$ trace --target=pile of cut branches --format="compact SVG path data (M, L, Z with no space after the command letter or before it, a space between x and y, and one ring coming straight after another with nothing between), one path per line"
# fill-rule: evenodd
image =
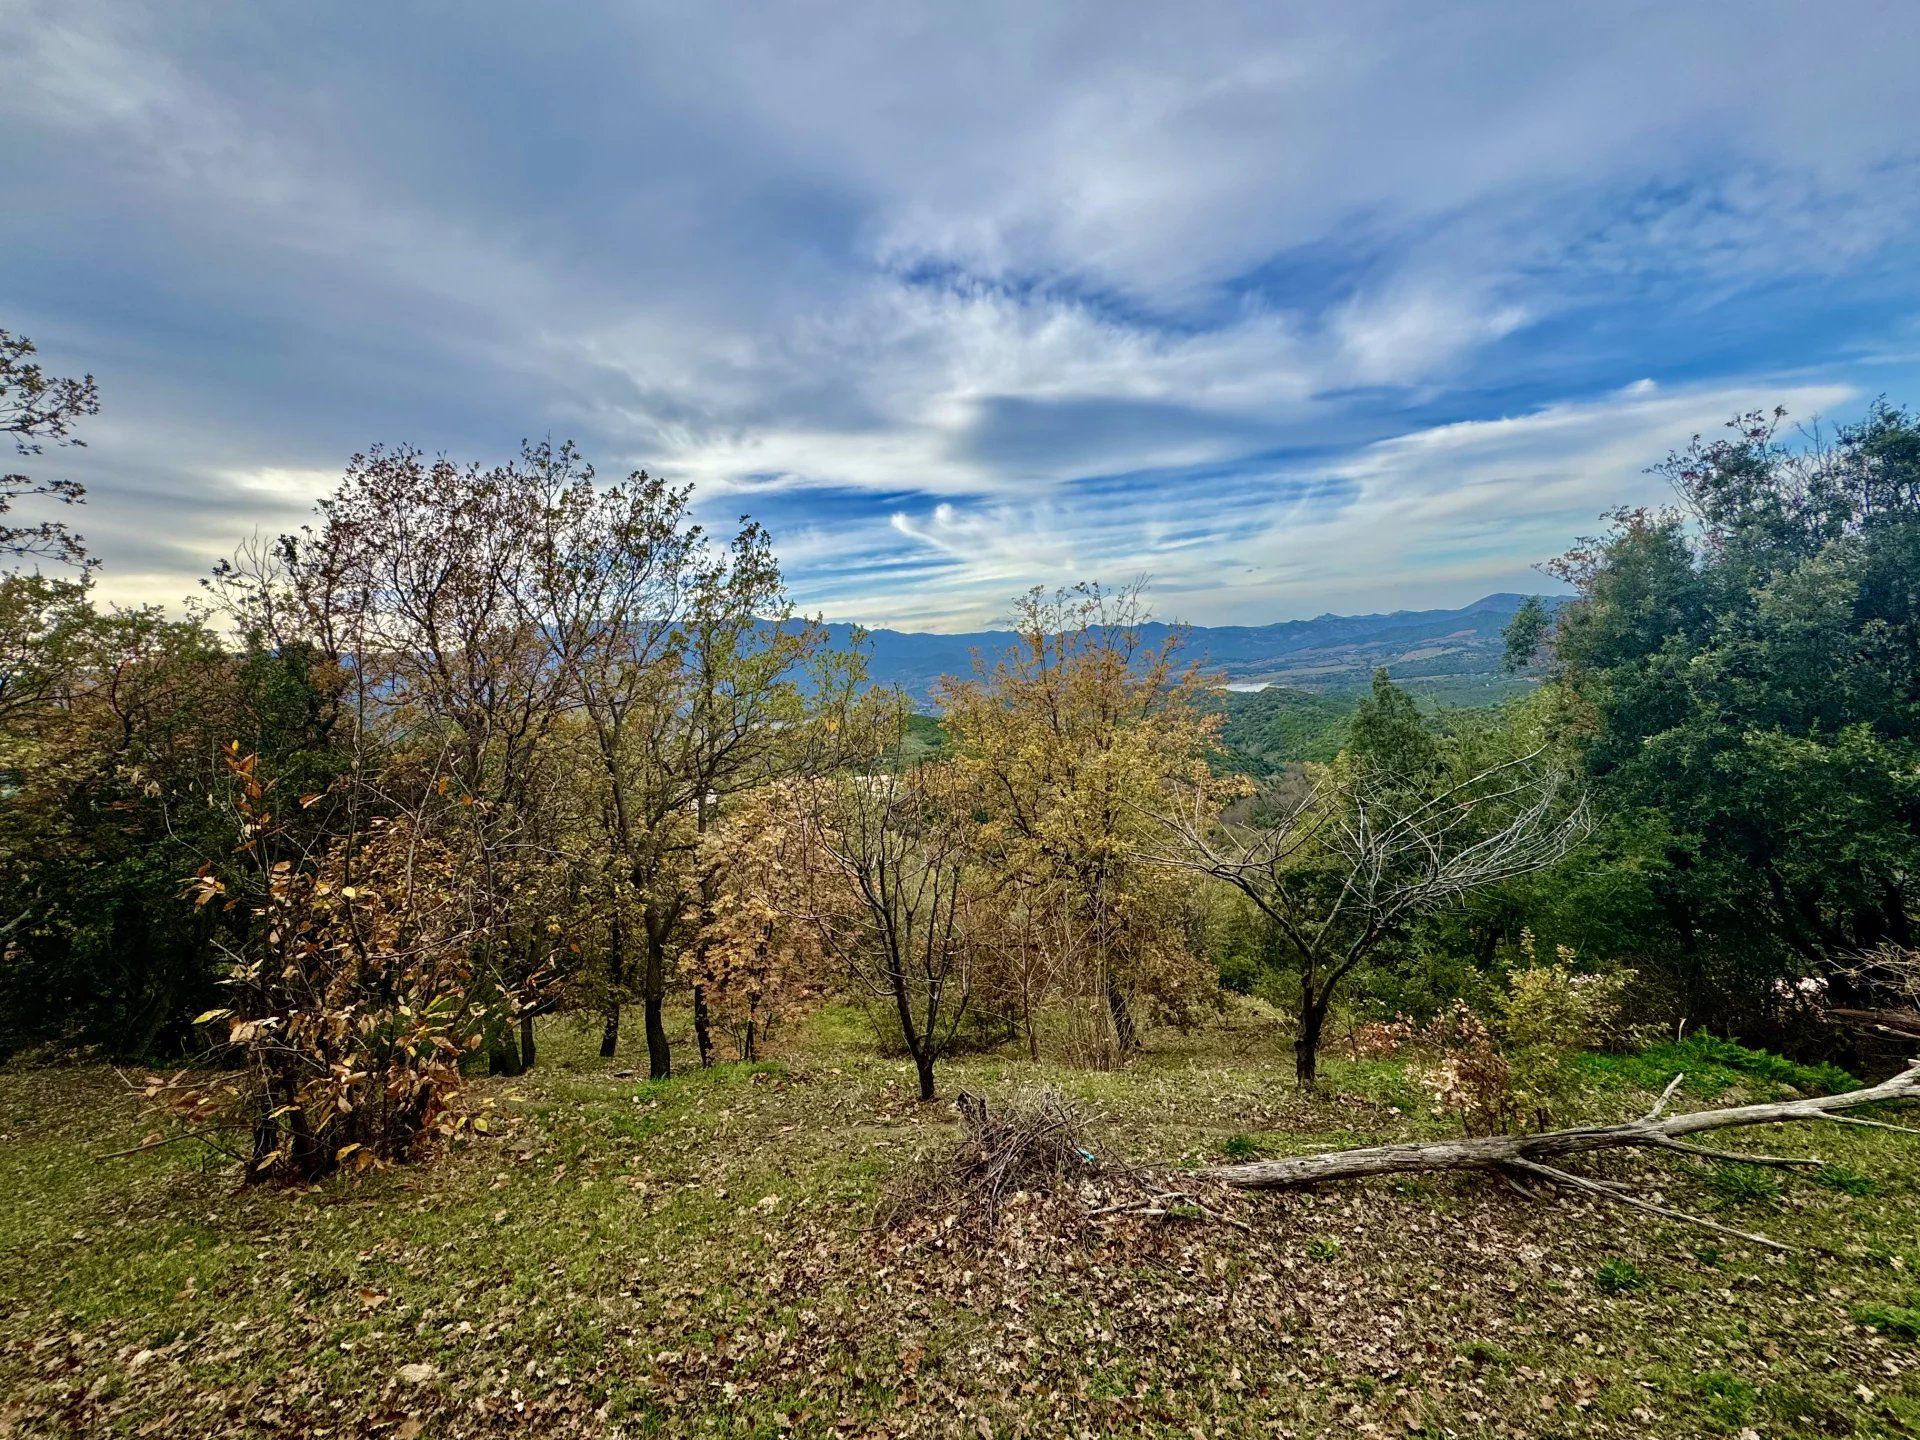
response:
M1237 1192L1205 1175L1099 1160L1086 1144L1087 1118L1055 1088L1039 1087L995 1098L964 1091L956 1099L961 1138L953 1150L929 1157L892 1188L878 1218L882 1226L893 1230L958 1231L972 1242L994 1240L1010 1213L1019 1211L1021 1245L1049 1240L1080 1243L1089 1221L1117 1222L1128 1218L1163 1221L1211 1221L1249 1232L1247 1223L1226 1213Z
M961 1138L952 1152L921 1164L893 1189L881 1211L880 1223L890 1225L918 1215L948 1212L972 1231L988 1236L997 1228L1003 1211L1015 1196L1053 1193L1066 1178L1088 1173L1096 1163L1085 1143L1085 1120L1056 1088L1041 1087L1014 1093L991 1104L985 1095L964 1091L956 1098Z

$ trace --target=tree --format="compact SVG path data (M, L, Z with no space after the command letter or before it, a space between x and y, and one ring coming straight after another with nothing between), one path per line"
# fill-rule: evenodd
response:
M1441 768L1438 741L1421 717L1411 695L1393 683L1384 667L1375 670L1369 694L1358 703L1350 720L1344 750L1354 764L1367 772L1377 786L1418 790L1430 787Z
M1404 775L1360 765L1350 755L1312 780L1272 786L1258 796L1245 823L1218 818L1198 788L1188 809L1160 817L1175 846L1155 858L1231 885L1251 900L1299 969L1299 1007L1295 1042L1296 1076L1303 1088L1314 1085L1324 1022L1341 983L1417 917L1479 889L1554 865L1588 832L1587 810L1561 773L1529 755L1428 786L1409 785Z
M1781 974L1837 974L1850 956L1886 943L1912 946L1920 894L1920 528L1920 419L1881 403L1854 424L1791 439L1780 432L1780 413L1737 416L1724 439L1694 441L1656 468L1675 486L1677 509L1618 511L1607 535L1578 544L1551 567L1578 592L1554 619L1552 679L1565 697L1566 734L1609 824L1665 831L1653 886L1683 966L1675 978L1693 1012L1737 1021L1763 1010Z
M98 390L93 377L65 378L50 376L31 358L37 351L31 340L0 329L0 433L10 437L19 457L41 455L46 444L81 447L86 443L72 433L75 421L99 413ZM72 565L88 564L82 538L61 522L49 521L19 526L6 520L20 500L42 497L67 506L84 502L84 487L69 479L36 480L22 473L0 473L0 552L19 558L48 559Z
M949 1049L969 1006L970 937L965 926L967 873L962 814L948 774L933 764L818 779L796 789L796 822L804 839L794 852L808 864L807 913L826 953L834 957L861 996L886 1008L915 1067L922 1101L935 1099L935 1064Z
M556 956L537 904L538 871L560 859L548 822L558 777L549 740L565 706L567 679L550 661L536 538L550 522L549 511L566 499L554 482L555 453L530 448L516 464L487 468L378 447L351 460L339 489L322 506L320 535L282 543L310 614L324 616L339 630L360 689L361 724L382 731L384 789L402 781L407 809L436 798L430 821L441 841L464 851L476 881L469 894L482 909L474 927L483 988L520 995ZM517 1041L506 1013L495 1014L488 1048L496 1068L512 1073L531 1062L532 1016L522 1010Z
M21 624L10 640L21 648L0 691L0 894L7 896L0 936L0 1040L36 1038L96 1044L121 1054L144 1054L184 1036L183 1018L205 1002L213 974L211 921L179 905L180 880L205 854L230 854L237 838L231 823L204 803L218 767L217 749L242 712L232 659L205 628L150 608L97 610L82 583L18 574L0 578L0 612Z
M1017 646L998 658L977 657L971 680L942 680L938 694L956 773L982 820L970 841L1002 892L994 903L1004 921L1022 919L1027 927L1020 983L1006 988L1031 1007L1038 955L1046 954L1045 971L1076 1000L1072 1013L1087 1025L1090 1059L1112 1065L1139 1045L1136 1009L1142 999L1176 1001L1203 968L1188 938L1170 875L1137 859L1148 811L1160 805L1174 779L1213 787L1206 771L1221 717L1205 712L1198 666L1180 664L1181 631L1167 630L1159 645L1149 645L1140 587L1111 592L1085 585L1049 596L1036 589L1016 609Z
M746 520L725 551L714 553L688 513L688 493L641 473L599 494L571 451L538 452L549 493L562 496L536 534L549 667L582 715L600 801L596 812L614 923L608 930L603 1055L617 1046L621 1002L637 958L651 1074L657 1079L672 1073L663 1004L676 953L698 939L691 921L701 904L700 842L732 795L786 772L805 726L801 674L822 655L824 628L794 619L766 534ZM693 963L696 1029L703 1063L711 1057L700 965Z
M796 823L795 781L778 781L753 792L702 837L699 883L702 906L693 919L700 937L689 958L711 1016L732 1036L739 1059L757 1060L776 1026L824 991L829 963L818 924L810 919L806 864L794 858L806 838Z

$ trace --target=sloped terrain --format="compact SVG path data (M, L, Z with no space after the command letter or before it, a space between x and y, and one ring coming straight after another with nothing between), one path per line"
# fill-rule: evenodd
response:
M1852 1126L1728 1141L1827 1157L1832 1167L1809 1180L1679 1158L1617 1161L1677 1201L1796 1246L1779 1257L1656 1219L1564 1200L1534 1204L1484 1181L1414 1180L1291 1195L1227 1197L1214 1215L1101 1214L1113 1161L1188 1164L1438 1132L1397 1064L1335 1060L1322 1099L1296 1097L1274 1026L1252 1006L1200 1034L1156 1034L1154 1054L1118 1076L980 1058L952 1064L942 1081L995 1093L1045 1079L1087 1111L1096 1164L1051 1194L1015 1197L990 1240L937 1208L876 1226L876 1209L924 1153L953 1147L952 1107L916 1105L905 1069L876 1060L846 1017L825 1016L783 1062L645 1083L592 1058L590 1034L551 1021L535 1074L478 1087L498 1105L496 1132L424 1165L303 1191L241 1191L190 1144L96 1162L146 1134L150 1123L104 1066L0 1073L0 1435L569 1435L1896 1435L1920 1428L1920 1141ZM1595 1062L1596 1114L1616 1115L1646 1104L1630 1065ZM1731 1098L1714 1078L1687 1103Z

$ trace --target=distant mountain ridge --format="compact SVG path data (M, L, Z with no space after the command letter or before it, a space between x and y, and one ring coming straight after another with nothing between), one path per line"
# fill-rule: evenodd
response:
M1451 703L1480 703L1514 693L1526 684L1502 673L1503 631L1527 596L1497 592L1459 608L1347 616L1330 614L1260 626L1191 626L1188 653L1235 686L1279 685L1320 692L1339 692L1367 682L1375 668L1385 666L1397 681ZM1004 630L938 635L876 628L866 632L870 677L925 703L941 675L971 675L975 651L989 659L1017 643L1015 632ZM1156 621L1140 627L1146 643L1157 647L1176 626ZM856 627L838 622L828 627L836 644L847 644ZM1551 609L1562 603L1561 597L1540 597Z

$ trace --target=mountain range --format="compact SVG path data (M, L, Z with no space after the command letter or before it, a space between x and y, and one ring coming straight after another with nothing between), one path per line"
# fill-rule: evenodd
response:
M1385 667L1396 681L1443 704L1489 703L1523 689L1528 682L1502 672L1503 631L1527 596L1497 592L1460 608L1348 616L1330 614L1257 626L1189 626L1187 652L1221 677L1229 689L1256 689L1271 685L1334 695L1367 684L1376 668ZM916 701L927 702L940 676L972 674L975 654L988 660L1017 643L1016 633L1006 630L942 634L876 629L864 632L871 679L900 688ZM1144 642L1157 648L1175 626L1153 621L1141 627ZM837 646L850 642L856 627L836 623L828 627ZM1558 597L1541 597L1550 609L1560 603Z

